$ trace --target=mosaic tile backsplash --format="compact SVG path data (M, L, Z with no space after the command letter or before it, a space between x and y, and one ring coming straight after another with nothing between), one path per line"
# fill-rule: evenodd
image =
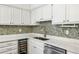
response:
M0 25L0 35L13 34L26 33L40 33L44 34L44 31L42 31L41 26L46 26L47 32L47 34L55 36L58 36L71 38L75 38L79 39L79 28L61 28L55 25L52 25L51 22L42 22L41 21L40 26L31 27L29 26L6 26ZM65 33L66 30L70 31L69 32L69 34L67 36ZM20 29L21 31L22 32L19 31Z
M26 33L30 33L32 31L31 27L25 26L9 26L5 25L7 26L1 25L0 28L0 35L13 34Z
M33 27L33 32L36 33L43 33L45 32L41 31L41 26L46 26L47 28L47 34L55 36L58 36L71 38L77 38L78 40L79 36L79 28L62 28L55 25L52 25L51 22L41 22L40 24L42 25L35 27ZM67 34L65 34L66 29L67 30L70 32Z

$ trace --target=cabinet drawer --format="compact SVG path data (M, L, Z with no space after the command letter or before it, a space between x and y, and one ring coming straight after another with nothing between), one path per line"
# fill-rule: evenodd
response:
M44 46L44 43L42 41L35 39L31 40L29 40L29 43L32 43L32 45L35 45L41 48L45 47Z
M1 54L18 54L17 49L14 50L3 53Z
M7 52L12 50L17 49L18 52L18 46L16 45L12 46L3 48L0 48L0 53L2 53Z
M11 42L6 42L0 43L0 48L2 48L10 46L17 45L18 43L18 41L9 41Z

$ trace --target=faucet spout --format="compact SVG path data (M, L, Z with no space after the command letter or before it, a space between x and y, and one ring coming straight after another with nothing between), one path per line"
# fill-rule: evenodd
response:
M44 37L47 37L46 33L45 35L44 33Z
M47 29L45 25L44 30L44 37L48 36L47 35Z
M47 30L46 26L41 26L41 31L43 31L44 35L45 38L47 35Z

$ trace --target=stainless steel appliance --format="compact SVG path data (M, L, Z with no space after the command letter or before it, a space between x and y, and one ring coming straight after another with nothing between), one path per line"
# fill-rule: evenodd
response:
M59 47L54 46L49 44L45 44L44 49L44 54L67 54L67 50L64 49Z

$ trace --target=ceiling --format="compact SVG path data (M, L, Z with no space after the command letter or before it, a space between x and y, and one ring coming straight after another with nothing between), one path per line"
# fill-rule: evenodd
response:
M30 10L41 6L45 4L7 4L10 6L20 8Z
M28 4L9 4L9 6L20 8L25 9L30 9L30 5Z

